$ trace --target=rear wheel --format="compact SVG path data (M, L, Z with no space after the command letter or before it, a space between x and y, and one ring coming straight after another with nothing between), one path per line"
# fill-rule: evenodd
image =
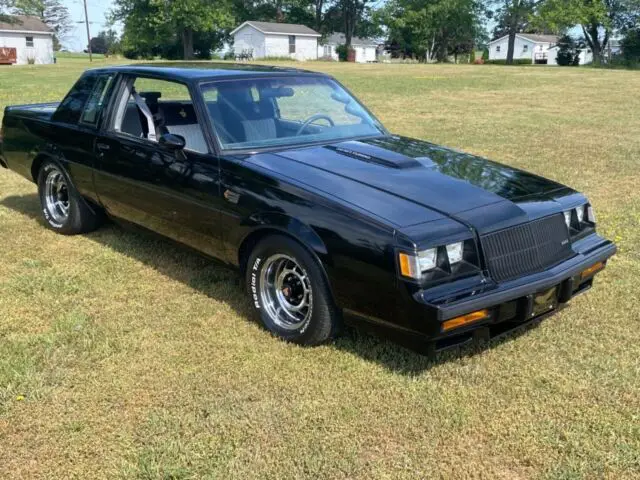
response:
M38 188L44 220L48 227L57 232L68 235L88 232L98 227L101 219L100 214L90 207L77 191L69 179L68 175L60 165L52 161L47 161L41 167L38 174Z
M315 345L323 343L335 335L340 322L338 309L334 305L324 274L318 263L306 249L290 238L279 235L268 236L254 247L247 264L246 283L251 299L263 325L275 335L285 340L304 345Z

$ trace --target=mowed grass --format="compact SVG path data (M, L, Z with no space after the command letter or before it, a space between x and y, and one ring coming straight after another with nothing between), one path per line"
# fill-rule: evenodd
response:
M354 332L323 348L305 349L275 340L256 324L233 272L163 240L110 225L86 236L62 237L42 227L34 185L7 171L0 171L0 478L342 478L365 479L464 478L517 479L640 478L640 253L640 76L638 72L526 67L308 64L304 67L330 72L352 89L391 130L477 153L547 176L585 192L596 206L600 232L618 242L620 250L589 294L575 299L569 307L536 328L484 349L444 355L434 362L385 341ZM59 100L87 64L61 61L58 65L0 69L0 105Z

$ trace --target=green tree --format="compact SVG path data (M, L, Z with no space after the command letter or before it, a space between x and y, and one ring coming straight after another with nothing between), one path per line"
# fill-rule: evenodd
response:
M182 59L194 59L194 44L200 36L227 30L235 25L231 2L224 0L214 2L210 0L115 0L112 12L112 20L119 20L124 24L123 35L123 47L128 55L144 56L163 55L171 57L175 55L175 46L179 44L182 48ZM217 45L211 44L208 50Z
M636 65L640 63L640 28L635 28L627 31L623 39L621 44L622 50L622 54L626 62L631 65Z
M108 52L107 42L105 37L99 35L90 39L90 44L91 52L97 54L107 54Z
M14 0L12 12L19 15L30 15L38 17L54 31L54 49L58 51L61 47L60 43L70 31L72 27L72 23L71 16L67 7L63 4L61 0Z
M540 14L546 22L559 28L569 28L580 24L586 43L593 52L594 64L601 64L604 60L604 54L612 34L617 31L623 31L636 24L640 16L640 2L636 0L546 0L541 7Z
M473 0L431 0L426 2L422 0L391 0L379 14L389 31L390 47L395 53L430 61L446 61L449 55L456 56L463 53L469 53L484 33L481 23L482 4Z
M91 52L96 53L107 54L112 55L120 52L120 41L116 31L112 29L101 30L96 37L91 38Z

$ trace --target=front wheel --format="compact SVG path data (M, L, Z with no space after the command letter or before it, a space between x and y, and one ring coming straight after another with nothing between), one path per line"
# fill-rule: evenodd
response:
M339 324L339 313L333 302L325 277L318 263L306 249L294 240L280 235L273 235L266 238L256 245L247 264L246 281L251 300L264 326L275 335L285 340L304 345L319 345L335 335Z
M100 214L89 206L70 181L68 175L58 163L51 161L47 161L41 167L38 174L38 190L44 219L48 227L57 232L69 235L88 232L98 227L101 219Z

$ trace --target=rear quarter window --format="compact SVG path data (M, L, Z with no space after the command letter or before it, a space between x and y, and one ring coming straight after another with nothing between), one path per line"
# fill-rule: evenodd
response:
M98 77L94 74L85 74L80 78L60 104L52 117L53 121L62 123L77 124L80 119L86 103L90 96L94 88Z
M85 107L81 119L81 123L92 126L96 126L105 104L108 95L109 89L112 83L114 75L112 74L105 74L99 76L95 84L91 94L85 104Z

